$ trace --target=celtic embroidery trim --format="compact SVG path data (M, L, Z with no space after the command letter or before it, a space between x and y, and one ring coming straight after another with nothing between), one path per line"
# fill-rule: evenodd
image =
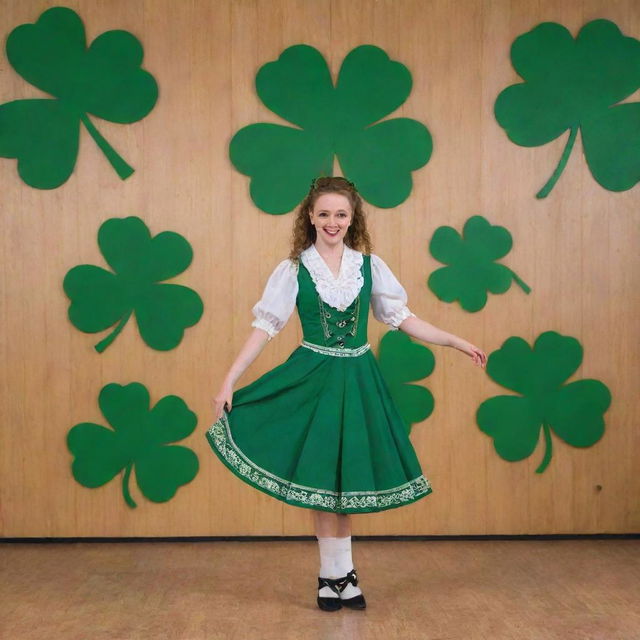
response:
M302 341L301 346L318 353L335 357L357 357L367 352L370 348L370 344L368 343L356 348L349 348L345 347L341 348L331 347L316 344L306 341Z
M207 432L210 443L238 476L273 496L299 506L336 511L382 509L398 506L413 502L422 496L431 493L432 489L428 480L422 475L408 482L393 488L379 491L363 491L339 492L299 485L277 476L260 467L252 461L237 447L230 433L227 413L223 412L222 417L211 426Z

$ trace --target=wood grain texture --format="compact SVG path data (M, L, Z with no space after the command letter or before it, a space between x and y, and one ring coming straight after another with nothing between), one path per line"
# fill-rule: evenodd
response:
M232 169L227 144L238 129L256 121L285 123L261 103L253 88L257 70L292 44L307 43L325 54L335 78L345 55L359 44L376 44L411 70L414 90L395 114L424 122L434 138L434 152L428 165L413 174L414 187L409 200L392 210L366 206L375 251L389 264L408 291L411 310L433 324L468 339L490 353L514 334L530 342L547 329L580 339L585 360L571 380L596 377L613 393L604 438L592 448L576 449L554 437L554 456L544 475L534 473L543 455L542 441L531 457L515 464L502 460L475 424L475 409L488 397L506 392L459 352L435 346L436 369L424 383L435 396L435 412L410 435L435 493L408 507L354 518L354 534L490 534L635 532L640 530L639 411L638 405L640 281L640 186L624 193L607 192L592 179L578 141L560 180L546 200L533 197L555 168L566 140L565 135L543 147L525 148L511 143L492 115L497 93L518 80L508 55L513 39L543 21L561 21L574 35L585 22L600 17L615 21L625 34L640 38L640 14L636 0L538 0L216 0L151 0L80 0L66 4L82 16L89 41L109 29L127 29L144 43L144 66L156 77L161 91L155 109L142 121L126 126L100 121L99 130L137 171L122 182L84 130L75 172L61 188L41 192L19 181L14 160L0 159L1 280L0 467L0 536L297 535L311 533L311 511L286 506L244 484L217 461L203 436L212 419L211 398L250 331L251 311L273 267L287 255L292 215L269 216L258 210L249 197L249 179ZM75 264L104 264L96 243L97 230L105 219L139 215L154 234L170 229L184 235L195 249L192 266L173 281L196 289L204 300L205 314L172 352L154 351L141 342L133 319L103 355L92 348L102 336L79 333L68 321L62 279ZM124 504L119 477L99 489L82 488L72 477L65 435L74 424L87 421L105 424L96 400L104 384L145 383L154 403L169 393L182 397L199 418L197 430L183 442L200 456L200 474L166 504L148 503L131 481L135 511ZM425 283L438 264L427 252L435 228L447 224L458 229L476 213L510 229L515 245L504 261L533 288L528 296L516 285L473 315L436 299ZM301 337L295 316L239 381L245 385L287 358ZM0 0L0 33L5 35L18 24L34 21L53 2ZM43 95L12 70L3 54L0 60L0 102ZM386 329L371 319L370 340L374 346Z
M354 541L353 558L367 602L366 611L344 610L329 614L318 609L315 603L318 565L316 541L32 544L4 544L0 590L3 606L0 620L6 637L24 640L43 640L56 637L81 640L89 636L96 640L145 640L158 637L185 640L243 640L250 636L266 640L323 640L330 638L385 640L392 637L413 640L610 640L632 640L640 636L640 614L637 607L640 575L640 548L637 540L407 541Z

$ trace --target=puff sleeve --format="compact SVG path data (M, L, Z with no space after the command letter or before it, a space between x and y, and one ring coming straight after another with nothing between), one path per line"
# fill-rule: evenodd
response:
M374 316L377 320L391 326L393 329L397 329L402 322L408 317L416 316L410 311L407 305L407 293L385 262L373 253L371 257L372 281L371 305Z
M278 264L268 279L261 298L252 308L252 312L255 318L251 325L267 332L270 341L286 325L295 307L296 298L298 293L297 270L297 265L287 258Z

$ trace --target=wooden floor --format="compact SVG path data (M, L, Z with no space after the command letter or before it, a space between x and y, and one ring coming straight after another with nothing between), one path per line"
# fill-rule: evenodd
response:
M0 637L4 640L138 640L229 640L268 639L323 640L377 639L428 640L640 640L640 541L632 539L604 540L394 541L354 541L354 558L369 607L363 612L343 609L334 613L321 612L315 605L318 559L315 541L240 542L86 543L46 544L7 543L0 545Z

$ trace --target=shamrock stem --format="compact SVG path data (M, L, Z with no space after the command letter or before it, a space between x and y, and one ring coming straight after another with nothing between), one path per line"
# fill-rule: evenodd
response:
M511 274L513 278L514 281L522 288L525 293L529 294L531 290L531 288L514 272L510 269L507 268Z
M544 198L548 195L555 185L565 167L572 150L578 131L578 125L572 127L568 140L559 162L554 172L548 181L536 195L536 198L540 199Z
M130 312L124 317L116 327L113 332L94 346L95 350L101 354L113 341L119 334L131 315L132 311L128 311Z
M128 506L136 509L137 505L132 498L129 491L129 480L133 464L133 462L130 462L127 467L123 479L122 487L123 493L124 498Z
M547 467L551 459L552 455L552 441L551 437L550 428L546 423L543 423L543 428L545 439L545 454L540 466L536 469L536 473L542 473Z
M105 155L121 179L127 179L135 170L123 159L100 133L89 119L85 113L81 113L80 118L94 140Z

